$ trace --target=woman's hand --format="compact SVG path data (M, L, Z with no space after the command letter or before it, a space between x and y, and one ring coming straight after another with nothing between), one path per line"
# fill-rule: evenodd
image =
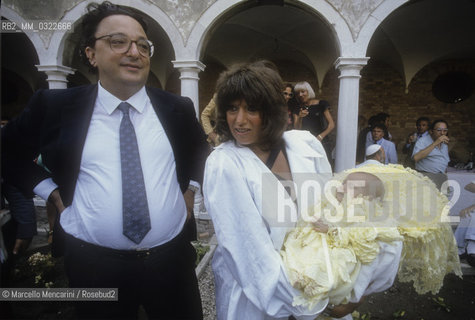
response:
M364 297L362 297L359 302L355 303L349 302L351 303L338 305L333 308L329 314L331 317L336 318L341 318L347 315L347 314L351 314L354 311L363 303L364 299Z
M300 118L302 118L306 117L309 113L308 109L306 108L300 108L299 115Z
M327 225L320 219L316 221L315 221L312 223L315 231L323 233L327 233L329 229L328 225Z

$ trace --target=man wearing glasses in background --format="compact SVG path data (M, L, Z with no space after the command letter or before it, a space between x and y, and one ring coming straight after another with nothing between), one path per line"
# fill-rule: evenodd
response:
M150 68L150 59L153 54L153 45L147 38L145 21L132 10L106 2L101 4L91 3L83 20L83 55L89 67L98 72L99 84L60 90L41 90L35 94L23 113L2 130L3 176L27 194L36 193L54 204L60 215L60 224L56 223L55 232L64 228L64 245L65 268L72 288L118 288L118 302L76 302L77 318L136 319L138 309L141 304L150 319L202 319L202 310L194 267L196 252L189 242L190 234L187 223L193 228L192 211L195 186L202 181L204 165L208 151L206 137L196 118L191 100L153 88L145 87ZM33 163L33 157L42 154L44 165L51 173Z
M440 190L442 183L447 180L446 170L450 160L448 152L448 145L449 139L447 135L448 133L448 125L446 121L441 119L437 119L431 124L429 130L429 135L424 136L417 140L413 150L412 157L416 163L415 166L416 170L431 178Z

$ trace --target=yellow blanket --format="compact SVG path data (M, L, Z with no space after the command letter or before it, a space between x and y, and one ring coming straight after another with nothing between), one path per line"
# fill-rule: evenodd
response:
M384 188L383 201L365 196L348 197L346 192L341 203L336 201L335 190L330 190L331 195L315 205L309 213L310 219L322 219L329 227L328 233L316 232L312 221L300 221L298 227L288 233L281 252L288 277L293 286L301 291L302 295L294 300L294 304L312 306L312 302L327 298L334 304L347 303L362 265L371 263L378 255L380 249L379 242L403 241L403 249L399 265L398 275L399 281L406 282L412 281L417 293L422 294L431 291L434 295L441 288L445 275L452 272L461 277L460 264L455 240L447 218L449 208L447 199L428 178L411 169L396 165L378 166L374 164L346 171L334 177L335 181L343 182L350 172L366 172L374 175L382 181Z

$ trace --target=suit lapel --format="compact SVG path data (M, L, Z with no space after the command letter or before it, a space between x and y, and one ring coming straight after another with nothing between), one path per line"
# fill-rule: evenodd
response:
M61 126L59 140L59 155L60 159L59 164L62 169L61 176L65 177L67 181L73 182L73 186L72 193L74 190L78 175L85 141L90 123L97 95L97 85L94 85L81 88L66 99L69 104L66 104L60 108L61 112Z
M149 96L154 109L164 129L172 148L176 166L177 178L183 193L188 186L190 174L189 171L189 160L188 156L193 147L190 143L190 136L185 133L188 131L193 130L193 128L188 128L185 119L186 117L178 103L183 103L182 100L176 98L175 96L161 90L152 88L147 88L147 93Z
M97 85L85 87L84 90L79 90L75 95L70 97L71 103L61 108L61 128L60 139L63 146L63 152L76 152L73 150L78 150L82 151L92 115L97 94Z
M181 113L176 111L175 105L175 101L170 99L160 90L156 90L152 88L147 88L147 93L150 98L151 102L156 113L165 131L174 152L175 158L177 161L181 154L180 147L180 142L179 140L181 131L179 118Z
M151 101L153 107L171 143L173 148L174 148L172 140L174 140L174 130L175 126L176 118L173 102L164 95L160 91L152 89L147 87L147 93Z

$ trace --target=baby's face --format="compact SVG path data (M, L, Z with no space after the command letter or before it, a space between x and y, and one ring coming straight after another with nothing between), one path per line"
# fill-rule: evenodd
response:
M348 194L349 197L354 198L358 197L359 196L367 196L372 199L372 196L369 190L368 183L365 183L364 187L359 185L363 182L361 180L359 181L349 181L351 182L345 181L341 186L337 188L336 197L339 202L343 201L344 194Z
M375 198L382 198L384 195L384 187L381 180L375 176L369 173L361 172L355 172L348 175L341 186L337 188L336 193L336 199L340 202L344 199L344 194L348 194L348 198L355 198L359 196L366 197L366 196L371 200Z

